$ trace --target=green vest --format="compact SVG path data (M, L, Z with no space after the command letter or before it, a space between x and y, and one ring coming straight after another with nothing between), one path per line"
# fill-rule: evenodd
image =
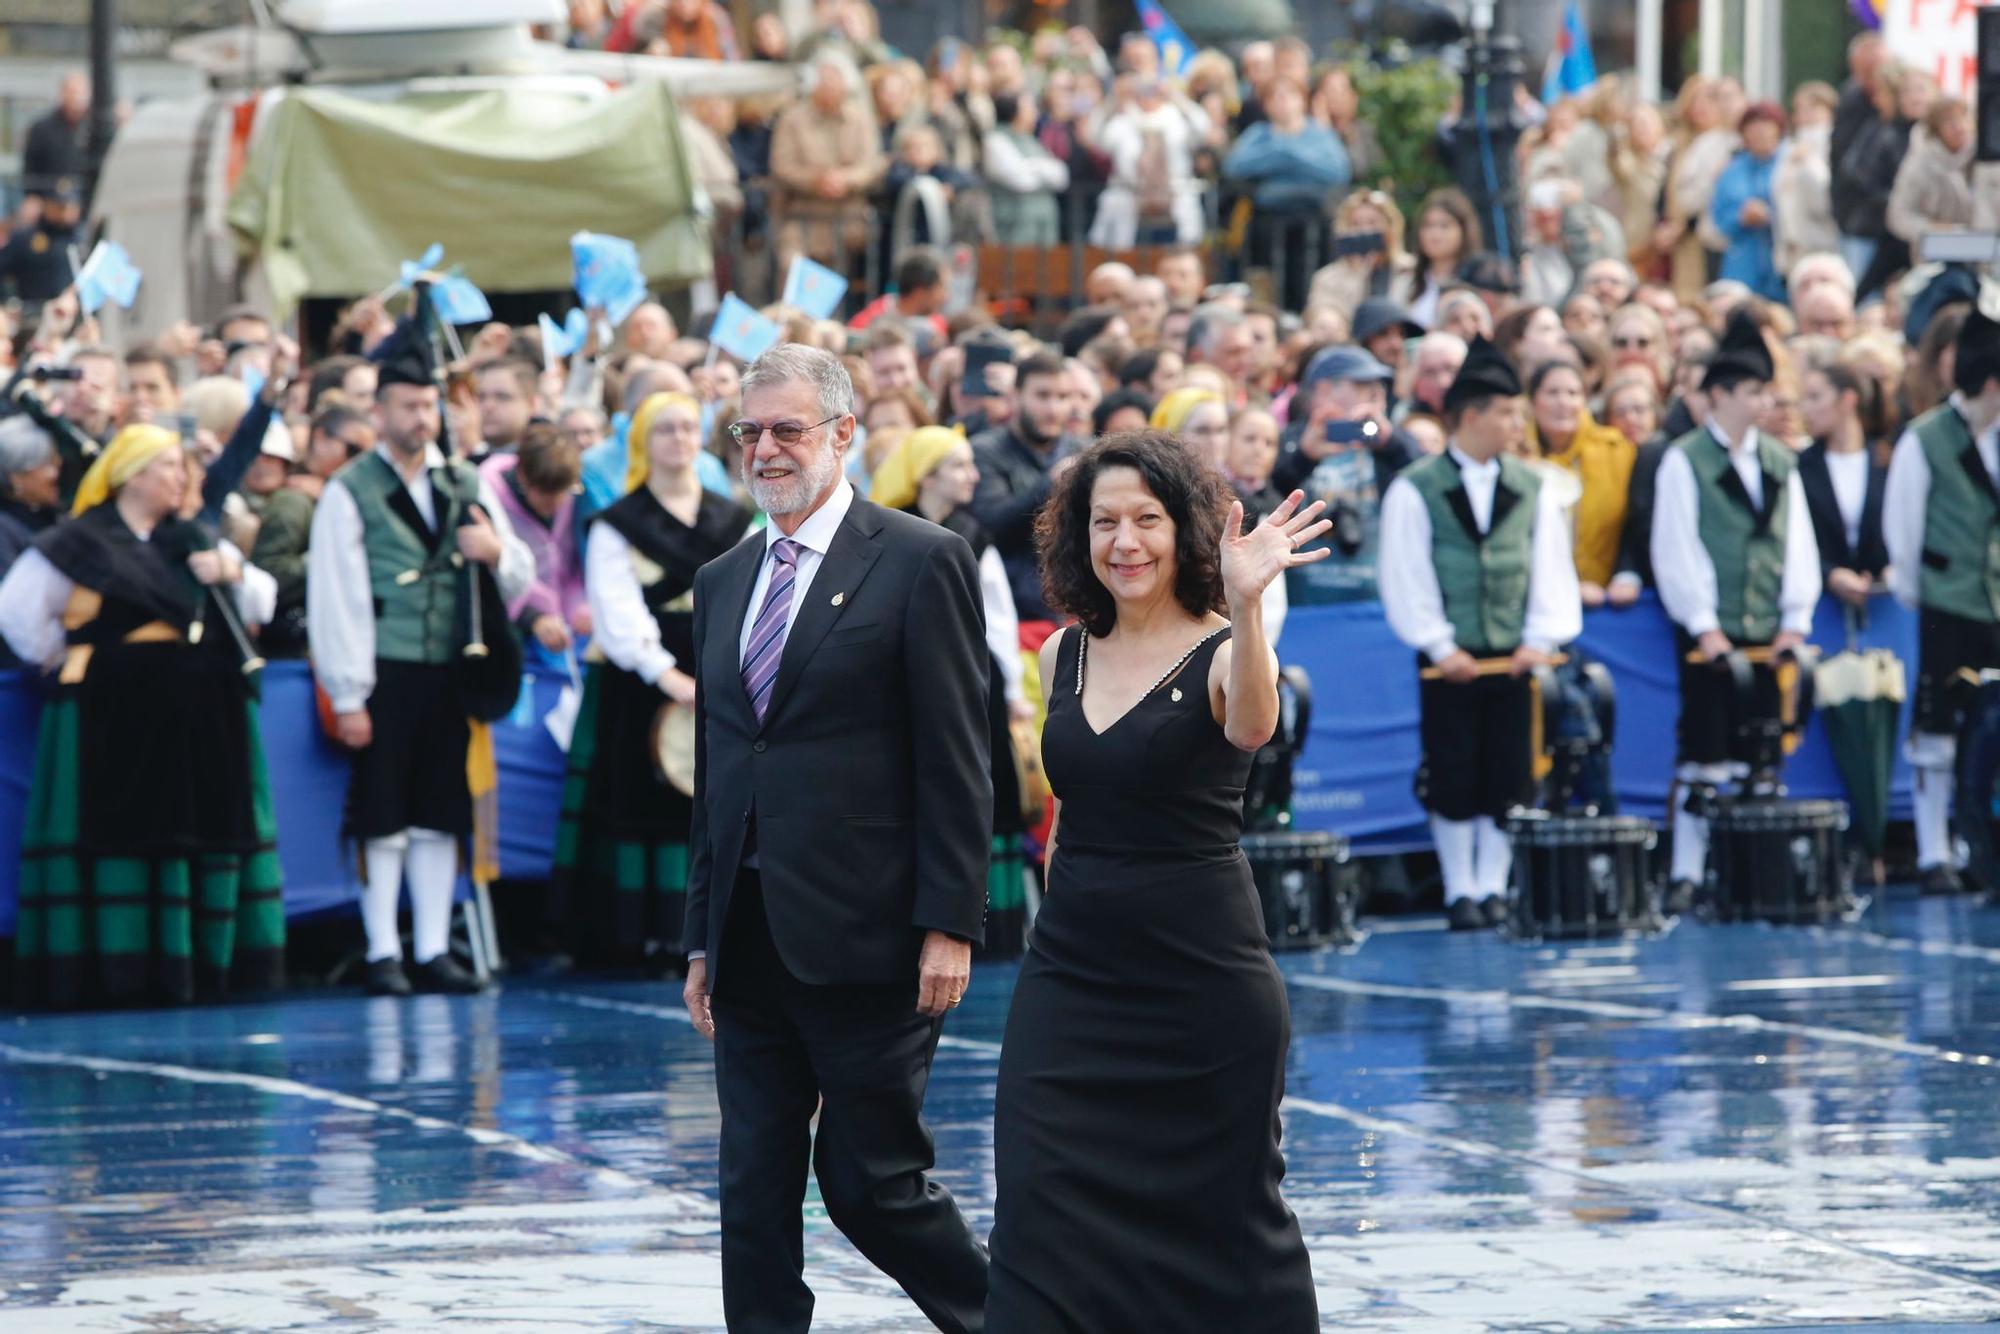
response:
M1510 653L1520 646L1529 595L1534 529L1541 479L1533 468L1510 456L1502 456L1487 533L1479 537L1469 530L1470 508L1453 508L1452 496L1465 497L1461 471L1456 459L1448 452L1418 461L1400 473L1424 500L1431 521L1433 564L1447 619L1452 623L1458 647L1479 658Z
M1912 425L1930 470L1919 580L1921 605L1988 625L2000 621L2000 499L1991 485L1981 485L1985 468L1962 417L1951 405L1942 405L1919 417Z
M415 511L394 498L407 492L403 479L380 454L370 451L346 465L334 477L352 494L361 516L376 620L376 658L387 661L443 665L457 660L460 630L457 617L463 566L454 535L467 500L477 497L477 476L469 466L455 461L432 473L434 507L441 524L441 539L433 550L405 515Z
M1767 513L1761 521L1742 501L1730 455L1705 426L1685 435L1676 445L1689 460L1696 481L1699 513L1698 532L1716 574L1718 628L1733 641L1755 644L1768 643L1778 632L1790 506L1786 501L1796 456L1759 431L1756 446L1763 479L1763 497Z

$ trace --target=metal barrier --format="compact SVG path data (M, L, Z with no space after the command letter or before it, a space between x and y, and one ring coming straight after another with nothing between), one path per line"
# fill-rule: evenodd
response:
M1051 337L1068 315L1083 305L1087 276L1097 265L1114 260L1129 264L1139 273L1151 273L1160 258L1179 245L1154 239L1120 251L1091 245L1087 239L1103 186L1069 190L1058 196L1061 242L1052 246L1013 246L966 241L975 255L978 289L1003 323ZM1303 309L1313 275L1332 260L1333 227L1330 212L1260 214L1244 197L1226 196L1212 185L1203 190L1205 234L1201 241L1211 281L1248 284L1254 296L1295 312ZM745 186L746 208L719 229L716 248L717 290L734 290L756 306L776 300L783 287L778 238L783 221L764 181ZM834 266L847 275L851 283L844 313L850 317L881 293L897 259L886 219L894 216L894 201L877 201L864 211L870 243L857 254L840 228L833 228Z

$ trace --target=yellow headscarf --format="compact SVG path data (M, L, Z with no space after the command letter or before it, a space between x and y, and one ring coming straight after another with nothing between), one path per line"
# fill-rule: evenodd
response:
M904 509L917 499L921 483L966 439L961 431L940 426L930 426L914 429L896 446L875 471L870 486L870 501L886 508Z
M1212 390L1200 387L1183 387L1170 392L1154 408L1149 424L1155 429L1179 432L1196 407L1207 402L1224 403L1222 397Z
M648 440L658 412L670 407L682 407L694 416L698 431L701 417L701 405L692 396L677 392L654 393L644 400L631 419L627 437L628 459L624 490L627 495L646 483L650 470Z
M181 449L181 438L177 433L155 425L135 424L123 428L104 449L83 477L73 501L72 515L80 515L111 498L116 491L164 452Z

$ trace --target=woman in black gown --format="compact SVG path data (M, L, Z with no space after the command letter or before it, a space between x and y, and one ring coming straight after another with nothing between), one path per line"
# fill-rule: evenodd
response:
M1317 1329L1315 1290L1298 1224L1282 1200L1278 1121L1290 1022L1284 985L1269 954L1257 892L1237 842L1251 758L1277 724L1276 659L1261 629L1260 594L1284 570L1324 555L1297 551L1330 526L1296 492L1248 535L1219 478L1168 433L1112 435L1084 452L1055 488L1037 524L1049 605L1080 621L1050 639L1042 654L1045 768L1059 804L1050 843L1049 886L1014 993L998 1075L988 1334L1291 1333Z

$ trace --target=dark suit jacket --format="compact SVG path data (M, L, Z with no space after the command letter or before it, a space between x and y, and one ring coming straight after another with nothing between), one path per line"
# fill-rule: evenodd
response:
M759 725L742 682L738 642L767 544L760 532L702 568L695 579L694 655L698 665L697 742L685 933L686 949L707 951L711 987L727 963L720 950L732 892L753 831L771 937L787 970L810 985L914 983L922 935L931 928L976 941L982 939L993 816L987 698L989 665L976 560L964 539L940 526L855 499L819 566L788 636L764 722Z
M1883 508L1887 468L1872 460L1869 467L1858 546L1850 549L1846 535L1846 528L1831 480L1824 445L1816 443L1800 453L1798 466L1801 482L1810 511L1824 574L1841 567L1878 578L1889 563L1883 531Z
M1628 501L1617 566L1617 574L1634 573L1647 588L1654 585L1650 548L1655 489L1658 470L1665 453L1679 437L1662 433L1639 447L1628 486Z

